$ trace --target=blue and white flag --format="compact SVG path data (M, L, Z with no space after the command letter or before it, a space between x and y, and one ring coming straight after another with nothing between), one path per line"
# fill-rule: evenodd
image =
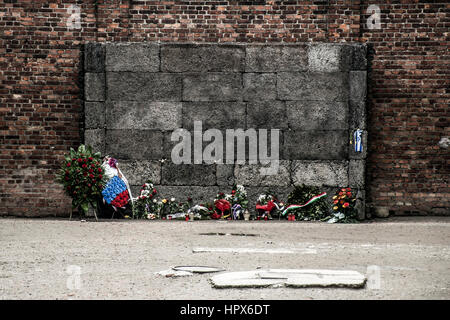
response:
M358 129L354 132L354 140L355 148L355 152L361 152L363 151L362 138L362 130Z

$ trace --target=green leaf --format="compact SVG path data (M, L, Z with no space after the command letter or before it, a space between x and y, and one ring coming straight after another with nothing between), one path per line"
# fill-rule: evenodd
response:
M88 212L89 204L88 202L82 202L80 206L82 210L83 210L85 214Z

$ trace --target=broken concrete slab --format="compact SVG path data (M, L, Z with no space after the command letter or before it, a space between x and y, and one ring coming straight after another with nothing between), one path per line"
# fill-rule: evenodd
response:
M184 271L194 273L211 273L225 271L225 269L217 267L203 266L176 266L172 268L172 269L176 271Z
M280 248L211 248L213 247L207 248L202 248L193 248L193 253L250 253L273 254L315 254L318 252L314 249L304 248L294 248L290 249Z
M279 287L281 286L301 288L306 287L340 287L363 288L366 282L366 277L362 274L356 271L348 270L334 270L312 269L273 269L261 270L250 271L229 272L216 275L209 279L213 287L218 288L249 288L272 287Z
M175 270L172 268L170 269L164 270L157 272L155 272L155 274L167 277L175 277L192 276L193 274L194 273L187 271L181 271Z

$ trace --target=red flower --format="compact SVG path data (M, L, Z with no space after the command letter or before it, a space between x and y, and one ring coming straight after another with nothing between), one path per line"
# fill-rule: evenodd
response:
M94 175L93 174L89 174L90 179L91 178L94 178Z
M71 165L71 163L67 163L67 167L70 167Z
M77 160L79 163L83 161L81 160L83 159L79 158Z
M89 160L92 161L94 159L91 157L89 157Z
M70 179L69 178L67 175L65 178L66 181Z
M101 173L102 173L102 168L98 168L98 172Z
M84 164L83 163L82 168L86 168L87 166L88 165Z
M347 202L343 204L344 209L345 208L349 207L349 203Z
M101 174L97 177L100 179L102 179L102 175Z
M235 194L236 192L236 190L232 190L232 194Z
M83 176L87 176L88 173L87 172L83 172Z
M153 189L153 193L156 193L157 192L156 189Z
M352 196L351 192L347 192L347 196L350 197Z
M89 173L93 173L93 169L89 169Z

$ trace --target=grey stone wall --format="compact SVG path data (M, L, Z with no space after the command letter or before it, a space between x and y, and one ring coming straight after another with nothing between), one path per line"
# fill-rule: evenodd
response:
M358 190L360 218L364 218L365 191L365 164L367 145L365 99L366 95L366 47L361 44L305 44L283 45L223 44L92 43L87 43L84 52L85 143L106 154L117 157L136 194L147 177L153 180L161 194L182 199L189 196L199 201L211 201L219 190L228 192L233 182L244 184L248 189L252 207L259 192L270 189L286 197L293 185L302 184L321 186L331 194L338 187L349 186ZM277 176L262 176L259 172L260 165L201 164L197 165L174 165L169 155L175 143L170 142L171 132L178 127L193 131L193 120L203 120L203 129L214 128L221 130L241 128L268 129L280 129L280 168ZM363 130L363 153L356 153L350 143L352 132L358 128Z

